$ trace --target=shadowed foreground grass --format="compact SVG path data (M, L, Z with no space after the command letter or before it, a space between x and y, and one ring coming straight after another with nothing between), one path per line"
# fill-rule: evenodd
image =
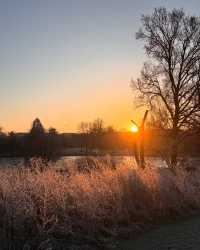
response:
M75 164L69 168L67 172L59 170L52 165L42 171L39 169L43 169L42 162L33 162L34 167L27 169L23 167L14 169L9 168L0 170L0 237L2 249L8 249L8 244L15 244L15 249L23 249L21 246L24 245L24 249L38 249L36 247L31 248L31 244L40 244L41 240L52 239L63 239L70 243L74 239L80 242L99 238L112 237L128 236L120 229L129 228L136 233L143 231L146 225L154 224L169 218L171 219L191 214L200 208L200 171L196 170L193 174L178 169L174 175L169 169L159 169L151 166L147 166L146 170L137 169L130 163L126 162L119 164L115 170L110 162L91 158L89 163L83 160L81 172ZM83 169L90 169L90 164L93 170L87 171L83 171ZM21 248L17 248L18 243Z

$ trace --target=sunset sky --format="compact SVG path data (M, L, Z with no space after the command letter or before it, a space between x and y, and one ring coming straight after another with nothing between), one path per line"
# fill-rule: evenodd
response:
M1 0L0 5L0 88L0 124L6 132L11 130L20 131L27 131L30 127L33 119L39 117L46 128L51 126L55 127L60 131L72 132L77 130L78 122L83 121L90 121L98 117L102 118L107 124L119 129L129 128L131 119L139 119L139 112L134 110L134 100L130 86L130 79L138 76L145 57L142 44L135 40L135 33L140 26L140 16L144 13L151 13L154 7L164 6L168 8L183 7L188 13L200 15L200 1L168 0L162 1L148 0L15 0Z

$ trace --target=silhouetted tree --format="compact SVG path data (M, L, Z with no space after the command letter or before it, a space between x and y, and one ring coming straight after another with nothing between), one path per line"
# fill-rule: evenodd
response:
M12 155L16 155L17 151L17 146L18 142L17 137L15 132L11 131L9 134L9 142L8 140L9 145L9 149L8 149L10 154Z
M38 135L40 134L41 135L45 133L45 130L41 122L37 117L33 122L32 127L30 131L30 134L35 135L33 134Z
M93 121L90 125L90 133L97 134L102 134L104 131L104 123L102 119L98 118L97 119Z
M108 133L115 133L116 132L114 128L112 126L108 126L105 128L105 132Z
M0 152L2 155L6 155L9 150L9 147L8 138L7 134L3 132L3 128L1 126L0 129Z
M49 135L56 136L54 135L58 135L58 133L56 129L52 127L50 127L48 131Z
M42 124L38 118L36 118L33 122L32 127L28 135L27 140L28 151L28 155L32 157L32 156L39 157L47 157L47 143L46 139L45 130Z
M133 81L133 88L136 92L141 102L145 104L150 104L151 109L157 117L162 126L170 128L172 132L173 139L171 147L171 165L176 167L178 147L180 141L181 131L190 129L199 121L200 115L200 17L189 16L184 13L182 9L175 9L168 11L164 8L156 8L152 15L143 15L142 20L143 28L138 31L136 38L145 42L145 50L150 60L147 64L146 62L141 72L141 76L137 81ZM165 120L162 118L164 114Z
M46 134L47 138L47 157L52 160L57 158L60 154L61 146L61 141L58 133L56 129L51 127L52 128L49 128L47 136Z
M4 128L0 126L0 134L4 134L3 129Z
M85 147L85 152L87 155L88 151L89 144L90 134L90 123L86 122L81 122L78 127L78 132L80 133L81 137L81 150L82 152L82 148Z
M102 119L98 118L96 119L91 123L90 124L90 132L92 144L92 147L97 149L101 149L102 147L102 135L104 134L105 130L104 125L104 121Z

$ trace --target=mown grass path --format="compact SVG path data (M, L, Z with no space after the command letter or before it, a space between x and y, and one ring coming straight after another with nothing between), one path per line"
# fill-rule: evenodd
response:
M147 233L139 238L134 240L130 240L122 243L120 248L124 250L200 250L200 218L195 218L182 222L178 222L162 226L158 229L153 230Z

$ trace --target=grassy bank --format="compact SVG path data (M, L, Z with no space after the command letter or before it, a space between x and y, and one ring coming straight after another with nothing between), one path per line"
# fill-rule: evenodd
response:
M69 167L67 172L63 171L58 171L52 164L47 168L39 161L33 161L32 168L26 169L23 167L15 169L0 169L0 225L2 245L18 241L22 244L31 244L31 240L40 238L45 239L51 238L66 239L70 242L73 239L95 239L100 236L105 237L110 235L114 237L121 234L120 228L126 228L131 227L136 233L143 230L143 226L153 224L167 218L174 218L192 213L200 208L200 171L196 170L193 174L178 169L174 175L169 169L158 169L149 165L145 170L137 169L132 163L128 162L121 163L114 169L112 164L108 161L100 161L91 157L89 162L83 161L81 171L80 166L76 165ZM84 171L84 169L89 169L92 165L92 171ZM39 170L46 168L43 172Z

